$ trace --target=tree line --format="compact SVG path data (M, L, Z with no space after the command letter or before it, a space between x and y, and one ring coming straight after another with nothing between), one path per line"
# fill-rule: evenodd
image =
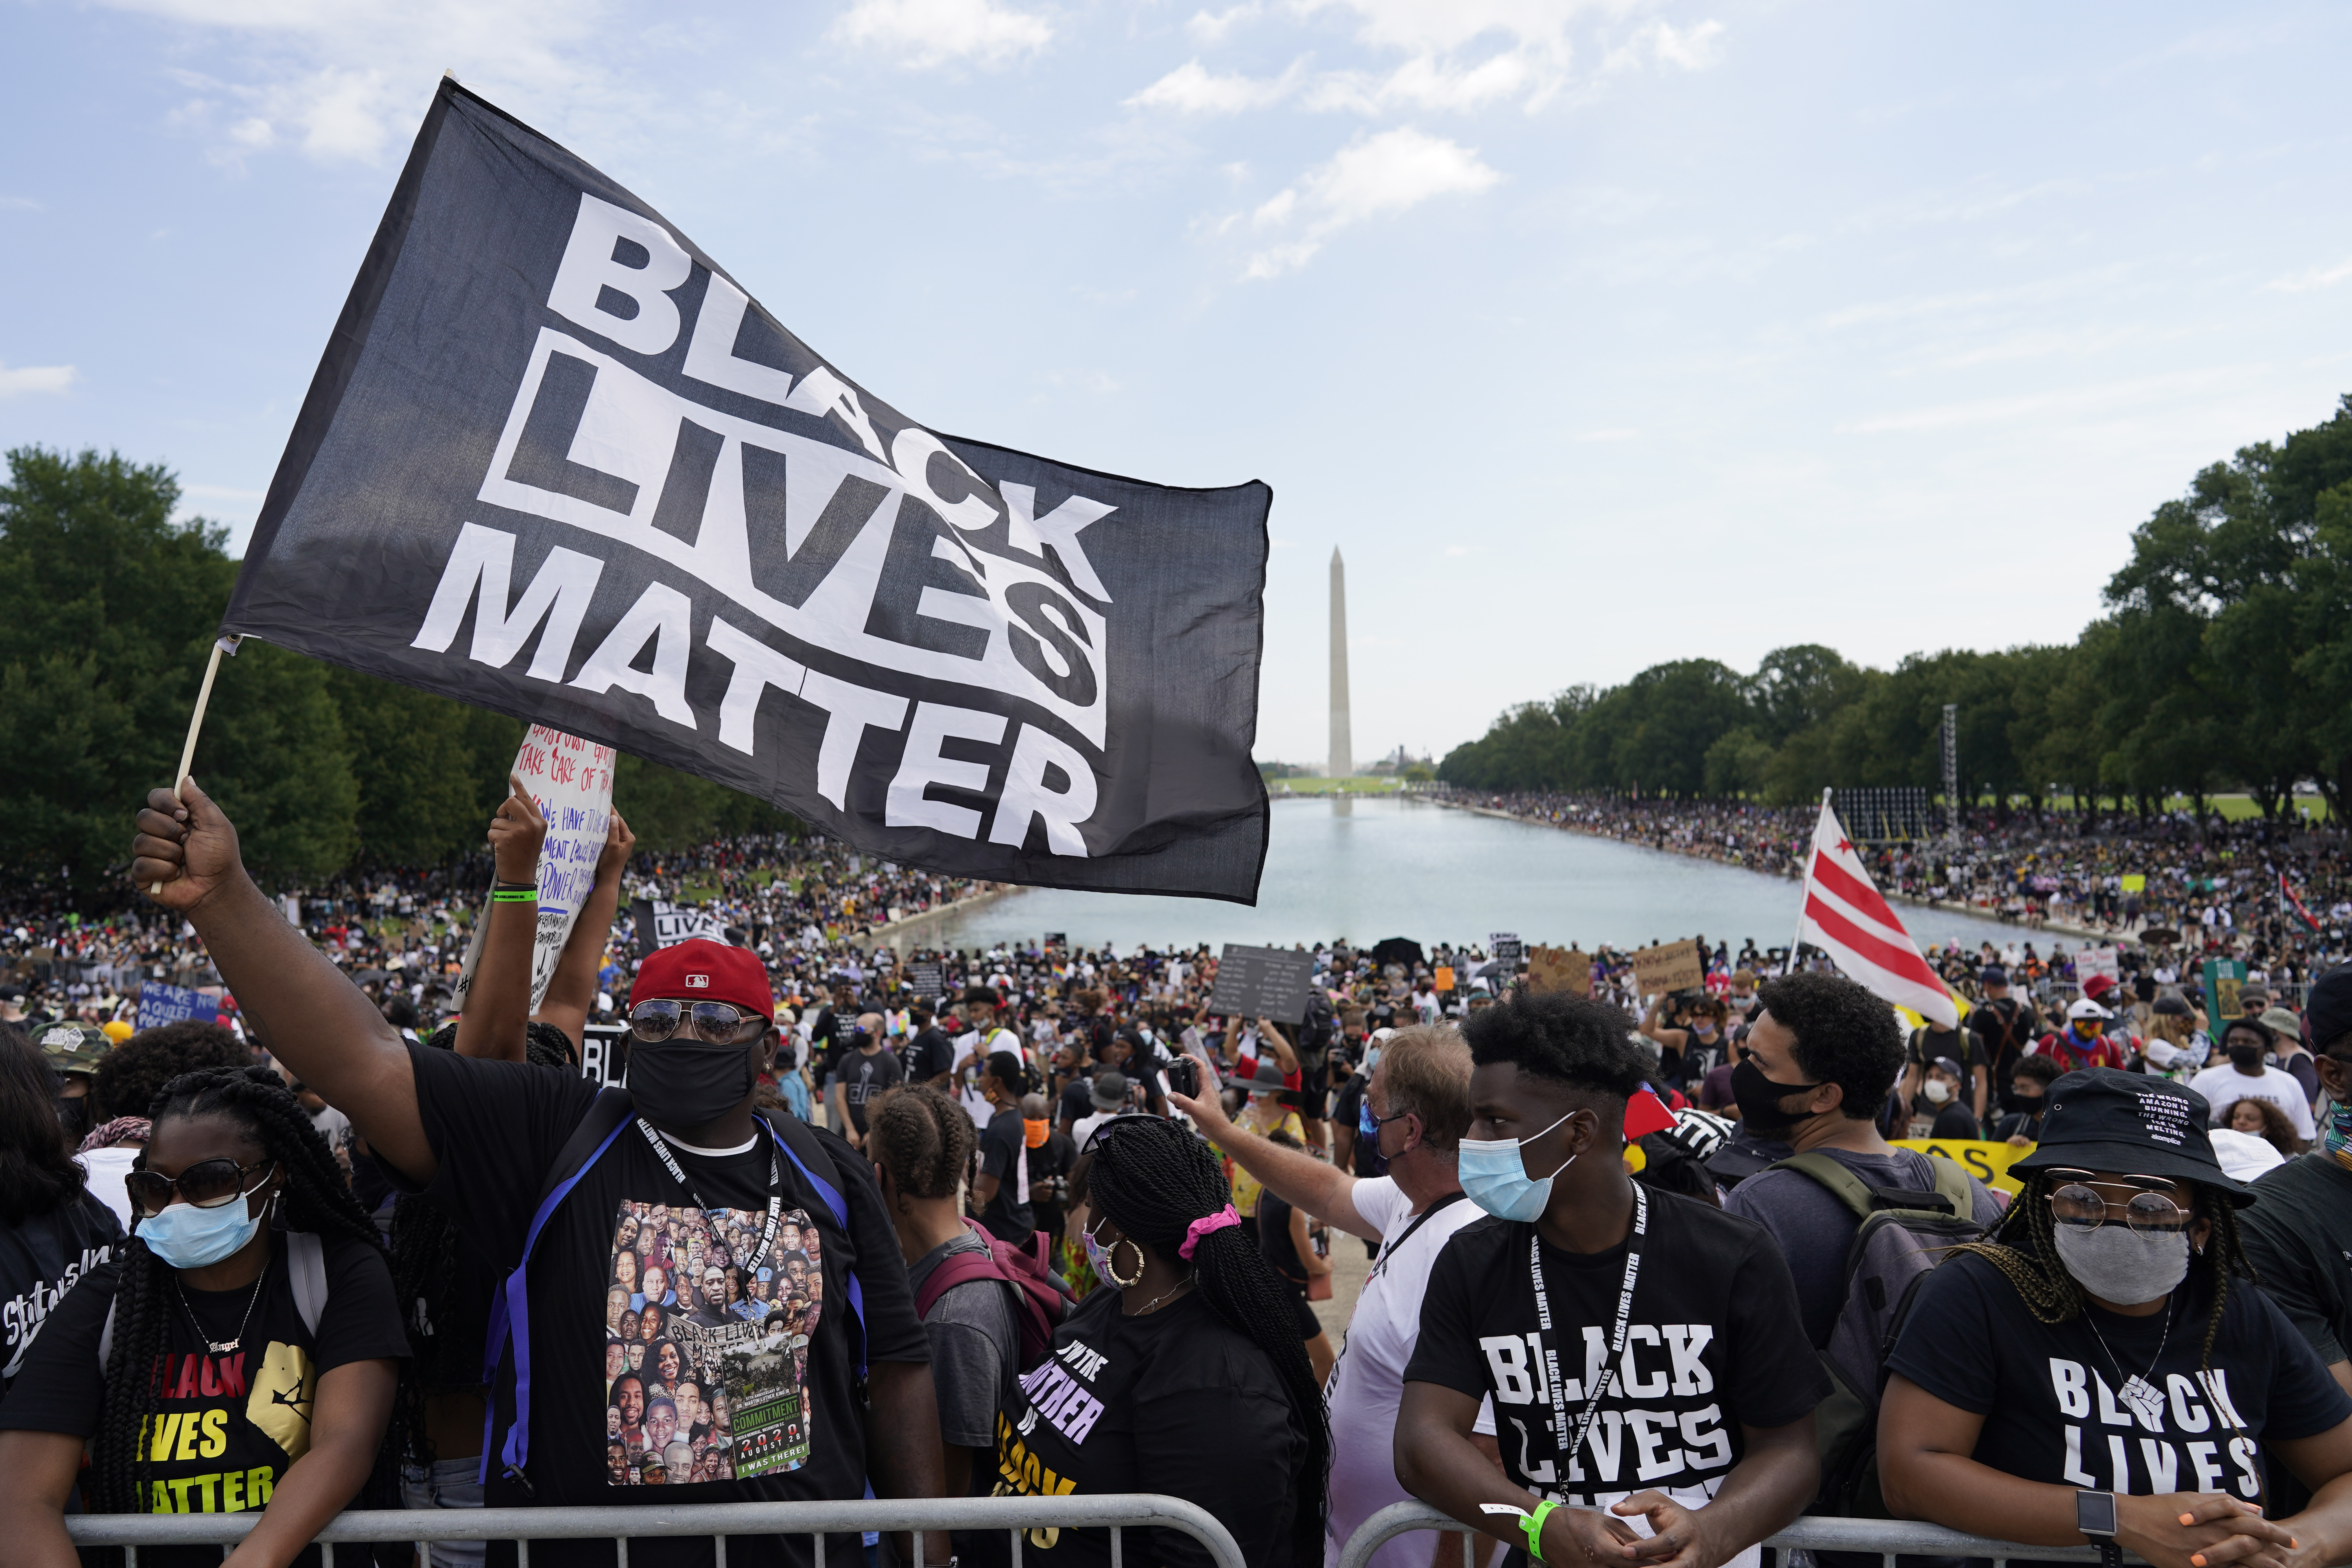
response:
M81 905L110 896L128 857L131 810L150 788L170 784L205 663L236 574L225 529L200 520L173 521L181 489L166 467L29 447L7 453L8 480L0 489L0 886L15 898L52 893ZM273 886L317 886L346 872L435 866L479 847L525 729L519 721L249 640L222 667L192 773L238 825L248 865ZM794 819L747 795L623 754L616 763L615 803L647 850L675 849L719 835L798 829Z
M2352 807L2352 394L2326 421L2209 466L2133 531L2129 559L2104 587L2104 613L2069 643L1913 654L1889 670L1857 666L1820 644L1778 648L1747 675L1708 658L1661 663L1611 689L1581 684L1502 713L1484 736L1454 749L1438 766L1440 779L1465 788L1749 799L1782 805L1818 798L1822 787L1920 786L1940 794L1943 707L1956 704L1962 795L2043 807L2054 792L2084 810L2157 810L2168 796L2189 796L2201 812L2210 795L2242 788L2273 819L2285 811L2299 783L2315 784L2339 822Z

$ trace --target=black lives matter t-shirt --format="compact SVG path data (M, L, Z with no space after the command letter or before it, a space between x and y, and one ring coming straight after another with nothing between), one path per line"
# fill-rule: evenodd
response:
M845 1199L851 1223L844 1233L817 1187L780 1151L782 1225L763 1249L772 1143L763 1130L750 1149L714 1155L670 1142L681 1168L713 1213L700 1211L635 1124L625 1126L550 1217L527 1271L532 1366L529 1494L492 1466L486 1500L491 1507L856 1499L866 1488L866 1425L856 1393L847 1282L860 1282L869 1362L926 1363L929 1352L897 1243L866 1163L828 1133L818 1135L832 1158L814 1170ZM572 1071L412 1048L421 1118L439 1163L430 1194L502 1272L516 1263L547 1173L598 1090ZM730 1563L805 1563L814 1555L808 1536L766 1536L732 1541ZM709 1562L714 1554L709 1539L635 1542L632 1563ZM493 1453L501 1452L515 1414L514 1357L509 1353L493 1385ZM560 1547L566 1560L611 1560L610 1543ZM856 1535L834 1538L829 1552L855 1548Z
M997 1415L993 1495L1046 1496L1155 1492L1192 1499L1226 1526L1250 1564L1286 1561L1307 1442L1271 1361L1257 1345L1225 1323L1196 1292L1188 1292L1151 1314L1125 1316L1118 1290L1092 1292L1057 1329L1050 1353L1022 1379ZM1108 1564L1111 1560L1108 1530L1031 1529L1024 1534L1024 1562L1039 1564ZM1126 1532L1126 1560L1178 1568L1208 1568L1212 1559L1194 1539L1176 1530ZM974 1556L993 1568L1010 1559L1005 1533L975 1531Z
M2038 1321L1998 1268L1982 1258L1963 1253L1926 1277L1886 1367L1948 1404L1985 1418L1971 1457L1992 1468L2032 1481L2134 1494L2222 1491L2251 1500L2261 1492L2263 1443L2325 1433L2352 1415L2352 1403L2278 1307L2246 1280L2231 1281L2209 1372L2200 1369L2212 1294L2200 1269L2173 1298L2169 1325L2164 1313L2130 1318L2086 1304L2080 1317L2051 1325ZM2161 1397L2126 1403L2119 1395L2136 1373Z
M1697 1201L1654 1190L1622 1355L1604 1372L1626 1266L1626 1246L1587 1256L1544 1246L1540 1256L1555 1329L1540 1331L1529 1270L1533 1225L1487 1218L1455 1232L1436 1261L1424 1296L1418 1341L1403 1378L1450 1387L1475 1399L1492 1394L1506 1471L1528 1490L1578 1505L1607 1507L1636 1491L1656 1488L1687 1507L1704 1506L1744 1454L1742 1426L1770 1429L1801 1418L1831 1391L1828 1380L1803 1333L1789 1269L1762 1227ZM1563 1475L1546 1368L1556 1352L1571 1435L1596 1376L1610 1378L1583 1445Z
M326 1372L352 1362L405 1357L408 1347L385 1258L377 1245L353 1238L322 1238L327 1294L315 1335L304 1323L294 1298L283 1232L274 1235L270 1262L258 1286L215 1293L182 1287L187 1310L168 1297L162 1304L169 1327L156 1412L147 1422L152 1513L233 1513L262 1510L291 1465L309 1450L317 1380ZM0 1411L0 1428L92 1436L99 1432L105 1387L99 1351L121 1271L120 1262L101 1266L70 1291L42 1329ZM250 1302L251 1317L234 1352L211 1354L206 1342L236 1338ZM218 1562L218 1548L202 1548L189 1561Z

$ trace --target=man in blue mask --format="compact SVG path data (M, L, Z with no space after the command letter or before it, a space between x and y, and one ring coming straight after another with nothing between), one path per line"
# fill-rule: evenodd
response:
M1649 1063L1627 1038L1633 1021L1608 1005L1555 993L1516 995L1474 1016L1465 1031L1472 1051L1471 1127L1457 1153L1464 1192L1492 1217L1455 1233L1432 1272L1394 1436L1396 1473L1412 1492L1482 1531L1517 1538L1541 1562L1706 1568L1758 1562L1758 1542L1799 1515L1819 1485L1812 1412L1831 1385L1804 1342L1789 1272L1766 1234L1703 1200L1633 1184L1623 1163L1627 1100L1642 1091ZM1481 1454L1471 1436L1482 1397L1493 1399L1503 1468Z

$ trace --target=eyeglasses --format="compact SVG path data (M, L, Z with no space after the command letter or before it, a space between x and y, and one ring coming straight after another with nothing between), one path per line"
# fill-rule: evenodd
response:
M2134 1232L2144 1234L2178 1232L2187 1227L2189 1218L2164 1190L2142 1190L2121 1205L2115 1204L2088 1184L2089 1172L2053 1172L2053 1179L2060 1184L2048 1195L2053 1217L2060 1224L2090 1230L2118 1216ZM2168 1188L2169 1182L2148 1176L2126 1176L2122 1182L2148 1188Z
M158 1215L172 1203L174 1192L193 1207L217 1208L254 1190L244 1185L247 1173L275 1166L276 1160L266 1159L246 1166L228 1157L220 1157L196 1162L173 1178L149 1170L134 1170L124 1176L127 1193L142 1215Z
M709 1043L733 1044L751 1017L731 1005L706 1002L686 1004L672 1000L652 1000L637 1005L630 1014L631 1028L636 1038L652 1044L669 1039L683 1030L692 1037Z

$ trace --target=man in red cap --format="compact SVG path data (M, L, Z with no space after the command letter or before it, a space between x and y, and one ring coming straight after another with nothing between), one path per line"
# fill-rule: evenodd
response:
M460 1057L404 1043L361 992L289 923L244 872L233 826L193 782L183 794L151 793L134 847L136 884L193 924L277 1058L351 1121L391 1175L440 1205L509 1278L494 1310L486 1506L810 1500L941 1495L940 1436L926 1342L894 1232L866 1163L832 1134L754 1116L753 1090L772 1053L773 997L761 962L749 951L698 939L658 951L644 962L631 994L627 1091L605 1091L570 1069ZM727 1447L733 1479L679 1484L632 1421L611 1421L607 1308L616 1291L665 1352L638 1374L646 1406L723 1384L734 1392L710 1438ZM731 1538L729 1563L804 1565L814 1559L807 1536ZM668 1565L712 1562L707 1537L637 1541L631 1560ZM610 1542L542 1542L567 1562L610 1561ZM828 1542L829 1554L862 1553L853 1531ZM933 1536L924 1555L945 1562L950 1543ZM781 1335L795 1353L767 1353Z

